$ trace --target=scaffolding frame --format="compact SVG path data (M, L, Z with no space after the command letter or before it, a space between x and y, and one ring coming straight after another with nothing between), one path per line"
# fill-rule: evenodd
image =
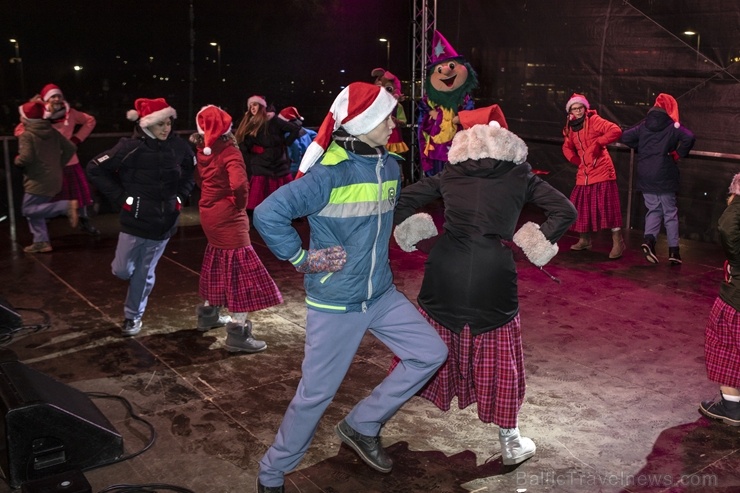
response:
M410 154L411 174L410 179L412 183L423 176L419 161L418 122L417 111L418 103L424 96L424 84L427 74L427 61L429 57L430 46L436 26L437 0L411 0L413 4L413 23L411 93L411 139Z

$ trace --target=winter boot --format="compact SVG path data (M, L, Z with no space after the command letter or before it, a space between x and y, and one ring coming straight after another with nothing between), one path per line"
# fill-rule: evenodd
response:
M729 401L721 397L719 401L703 401L700 406L699 412L708 418L717 420L731 426L740 426L740 402L735 402Z
M669 247L669 261L671 265L678 265L682 264L682 260L679 251L679 247Z
M92 236L100 236L100 231L94 226L93 226L88 217L84 216L79 216L79 226L81 230Z
M625 247L624 241L622 235L622 230L612 231L613 246L609 254L609 259L617 259L622 257Z
M232 321L231 317L227 315L220 315L218 306L204 305L198 305L196 309L197 319L197 330L204 332L216 328L221 327Z
M652 235L649 234L644 236L644 241L641 248L645 257L647 261L654 264L658 264L658 259L655 253L656 238Z
M52 251L52 248L49 242L34 242L34 243L22 249L26 253L47 253Z
M518 464L534 456L536 449L534 442L529 438L525 437L521 437L518 428L512 429L499 429L499 439L501 448L502 460L504 465L513 465Z
M586 233L581 233L579 241L575 244L571 245L570 249L576 251L587 250L591 249L591 241L590 234Z
M237 352L256 353L264 350L268 347L265 342L253 338L252 331L252 325L251 321L246 321L245 325L241 325L236 323L231 322L226 325L227 336L225 344L225 348L230 352Z

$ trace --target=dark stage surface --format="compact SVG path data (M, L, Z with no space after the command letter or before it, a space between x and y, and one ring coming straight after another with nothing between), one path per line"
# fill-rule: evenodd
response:
M626 235L627 251L621 260L609 261L610 233L595 237L594 251L570 252L577 235L567 234L560 243L561 251L546 269L563 282L558 284L518 257L522 321L528 389L520 417L520 430L538 444L536 457L514 468L501 465L496 427L479 422L474 407L443 413L421 398L412 398L384 428L383 442L396 462L392 473L384 475L367 468L334 434L333 427L384 375L392 357L383 346L368 334L334 402L330 405L301 468L286 477L287 493L426 492L740 492L740 429L709 422L696 412L700 400L716 397L719 389L705 378L702 332L722 277L723 256L717 245L682 240L683 266L669 266L664 236L658 240L659 265L648 264L640 254L641 230ZM0 268L0 295L17 308L39 309L51 318L50 329L22 335L7 344L24 364L83 392L103 392L128 398L135 411L153 424L159 437L151 449L129 461L88 471L86 475L95 492L116 483L171 483L202 493L253 492L258 460L269 446L301 375L305 312L301 276L286 262L277 261L253 230L254 247L283 292L285 304L251 315L256 336L267 341L268 350L254 355L228 353L222 348L226 335L223 328L201 333L194 328L199 271L206 243L194 209L189 208L157 269L157 280L139 337L124 339L119 335L126 284L109 273L117 236L117 216L104 214L92 220L104 232L99 240L70 230L64 217L50 221L53 253L29 255L3 241ZM149 433L114 400L93 400L122 436L127 454L142 449ZM420 285L425 254L403 252L394 245L391 261L399 288L413 300ZM25 325L41 323L39 312L20 310ZM18 225L21 246L31 242L24 222ZM9 239L8 221L0 223L0 234ZM12 490L0 482L0 493Z

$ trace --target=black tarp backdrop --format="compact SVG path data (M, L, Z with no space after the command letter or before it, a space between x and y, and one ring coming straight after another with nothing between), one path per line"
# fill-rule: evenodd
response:
M437 28L478 72L481 87L474 93L477 107L495 103L501 104L512 131L526 139L530 149L530 162L536 168L550 173L544 177L568 196L575 182L575 169L564 160L560 148L565 117L564 105L574 91L584 94L599 114L625 128L640 122L661 91L673 95L679 104L681 122L697 135L695 150L740 155L740 3L735 0L649 0L629 1L611 0L507 1L463 0L456 2L438 1ZM716 221L724 208L727 189L733 175L740 171L740 162L732 159L691 157L680 162L682 177L679 205L681 237L716 242ZM630 154L626 149L610 148L616 166L624 216L636 230L644 228L644 208L640 193L630 193Z

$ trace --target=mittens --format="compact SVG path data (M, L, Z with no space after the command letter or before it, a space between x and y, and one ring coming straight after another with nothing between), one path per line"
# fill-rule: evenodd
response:
M551 260L558 251L558 245L550 243L541 231L539 225L533 222L527 222L514 234L513 239L514 243L520 247L528 259L536 266L541 267Z
M412 252L417 250L416 245L419 241L436 236L438 232L433 220L429 214L425 213L417 213L407 218L394 229L394 237L400 248L407 252Z
M304 273L335 272L342 269L346 262L346 252L342 246L333 246L324 249L303 251L301 254L306 256L306 260L295 266L297 271Z

